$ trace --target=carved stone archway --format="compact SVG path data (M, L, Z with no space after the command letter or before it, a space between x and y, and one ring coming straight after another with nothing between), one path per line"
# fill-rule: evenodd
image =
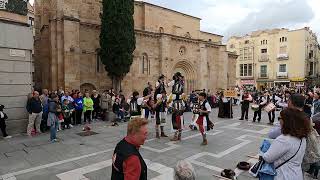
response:
M185 87L184 92L188 94L193 90L195 90L197 87L196 79L197 79L196 71L194 66L189 62L185 60L183 60L178 62L173 66L172 73L173 74L176 72L180 72L185 78Z
M91 93L93 91L91 90L96 90L96 88L93 84L89 83L83 83L80 87L80 91L84 93L86 92L84 91L87 91Z

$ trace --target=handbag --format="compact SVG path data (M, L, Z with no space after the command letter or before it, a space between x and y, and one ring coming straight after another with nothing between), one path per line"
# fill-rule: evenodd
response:
M314 163L320 161L320 137L316 130L313 128L311 128L311 132L309 134L306 139L306 149L305 154L303 159L303 163L306 164Z

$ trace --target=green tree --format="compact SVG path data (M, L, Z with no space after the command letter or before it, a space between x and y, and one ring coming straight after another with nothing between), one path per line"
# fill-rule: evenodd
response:
M101 22L100 45L101 48L99 53L101 58L102 63L105 65L105 69L108 73L108 76L112 79L113 83L113 87L117 90L119 90L121 86L121 81L124 77L130 70L130 66L132 65L133 61L133 52L135 49L135 41L134 22L133 18L134 10L134 0L102 0L103 8L103 12L101 15Z

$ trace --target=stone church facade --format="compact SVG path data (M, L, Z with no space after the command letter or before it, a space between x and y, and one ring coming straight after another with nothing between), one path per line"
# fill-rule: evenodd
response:
M208 89L212 91L234 87L236 82L235 69L237 55L226 50L226 46L222 44L222 36L206 32L200 31L200 19L186 14L162 7L144 2L136 1L134 14L136 42L136 49L134 53L134 60L130 71L121 83L123 90L127 96L134 90L142 91L148 81L154 83L161 73L171 79L174 72L180 71L186 78L186 92L198 89ZM105 71L98 55L100 27L100 14L102 7L101 0L35 0L35 6L36 12L35 17L36 23L35 56L35 82L39 87L53 89L60 87L68 89L93 89L104 90L112 87L112 82Z

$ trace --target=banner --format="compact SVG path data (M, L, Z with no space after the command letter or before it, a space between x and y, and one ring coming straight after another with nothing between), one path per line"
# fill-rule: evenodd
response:
M237 92L234 90L225 90L224 93L224 97L237 97Z

